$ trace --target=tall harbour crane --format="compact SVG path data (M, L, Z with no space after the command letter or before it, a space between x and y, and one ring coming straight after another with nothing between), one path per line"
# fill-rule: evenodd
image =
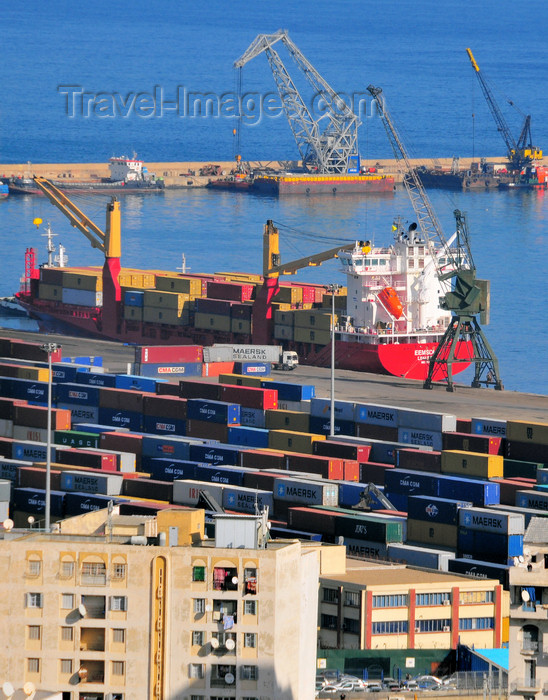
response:
M269 62L285 112L298 147L305 168L321 174L359 172L358 136L357 131L361 122L350 108L310 63L290 38L287 31L281 29L273 34L259 34L242 56L235 61L234 67L240 70L251 60L264 52ZM321 116L315 118L296 86L287 69L274 47L279 41L283 44L313 90L315 96L323 101L324 110Z
M531 115L526 115L520 135L516 143L502 112L496 101L489 85L479 67L470 48L466 48L467 53L487 103L497 127L506 145L508 160L512 169L521 170L524 166L529 165L535 160L541 160L543 156L542 151L532 145L531 126Z
M452 312L452 318L443 337L430 360L428 374L423 387L431 390L434 373L446 377L448 391L453 391L452 366L456 363L473 363L475 367L472 387L480 387L482 383L491 384L497 389L503 388L499 375L498 361L476 318L479 314L484 323L488 323L489 301L489 281L476 279L476 270L471 251L465 215L455 209L456 229L456 244L454 248L450 247L424 188L411 162L401 139L387 108L381 88L370 85L367 90L372 95L398 164L403 169L403 181L416 215L419 229L434 260L443 295L440 299L440 307ZM450 269L447 273L442 269L435 251L437 245L441 249ZM471 349L463 355L459 348L463 346Z

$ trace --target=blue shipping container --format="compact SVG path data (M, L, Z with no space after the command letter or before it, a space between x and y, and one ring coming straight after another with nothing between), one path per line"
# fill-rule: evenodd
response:
M194 442L190 439L186 440L179 437L167 437L152 435L142 435L141 452L142 456L159 457L165 457L178 460L190 460L190 445Z
M201 481L237 486L243 486L243 481L245 470L236 466L208 465L197 465L195 471L195 479Z
M127 306L139 307L143 307L144 301L144 291L138 290L126 290L124 293L124 305Z
M42 443L27 441L18 441L12 443L12 452L11 459L35 462L43 462L47 461L47 443ZM56 462L56 448L52 444L50 451L50 458L52 462Z
M459 558L471 558L504 564L507 564L509 559L523 555L523 535L509 535L499 534L478 530L472 530L459 527L457 538L457 546Z
M240 406L240 425L248 427L263 428L265 427L265 417L266 413L264 409L256 409Z
M113 388L115 387L116 378L115 374L92 372L78 370L75 382L81 384L104 387Z
M129 411L122 411L115 409L104 407L100 407L98 413L98 422L102 424L107 424L117 427L122 427L127 428L132 431L140 431L142 424L142 414L140 413Z
M438 477L439 481L439 495L444 498L460 500L467 500L472 502L474 506L486 506L500 503L500 486L497 482L485 481L475 479L444 475Z
M130 375L125 374L121 375L116 375L115 382L115 387L124 390L131 390L145 392L156 393L157 381L151 378L138 375Z
M266 429L242 426L230 426L228 429L228 444L243 446L254 448L268 448L269 436L269 431Z
M190 459L194 461L205 462L211 464L219 464L234 465L240 463L240 450L235 447L229 447L225 445L219 445L212 444L208 445L190 445Z
M204 399L187 399L187 417L194 420L205 421L227 425L239 425L240 421L240 404Z
M330 435L330 418L309 415L309 432L317 434ZM334 435L341 435L354 436L356 431L355 423L351 421L339 420L336 419L334 423Z
M392 406L369 404L356 404L354 418L355 422L360 423L364 423L374 425L382 425L392 427L398 427L399 423L399 409Z
M334 401L334 407L335 419L345 421L354 422L355 405L353 402L343 401ZM331 412L331 402L329 398L312 398L310 404L310 416L326 417L330 418Z
M309 400L315 397L315 385L303 385L295 383L289 383L277 381L269 381L264 384L263 388L278 390L278 400L291 401L296 401ZM338 417L336 408L335 413L336 417Z
M198 377L202 377L202 363L179 363L175 364L159 363L141 363L137 365L140 376L162 379L166 379L173 376Z
M367 484L356 482L342 481L338 481L339 487L339 505L342 507L350 508L360 502L361 495L367 487Z
M114 504L118 503L122 500L132 500L130 499L121 499L120 497L78 492L67 492L65 495L65 511L68 516L80 514L107 508L110 501Z
M0 385L2 388L1 396L15 398L25 400L32 404L39 405L47 405L48 399L48 382L35 382L30 380L14 378L9 378L6 387L8 392L4 391L4 380ZM53 385L52 400L55 401L56 391L59 387L64 385Z
M148 433L159 434L168 434L184 436L186 432L186 422L184 419L164 418L154 416L144 415L143 418L143 430Z
M146 458L145 463L142 467L142 471L150 473L152 479L162 481L173 481L177 479L181 479L186 480L191 479L195 479L195 472L196 468L200 463L182 460L172 459L161 457L155 457L151 458Z
M417 495L440 496L439 489L439 484L440 480L437 474L426 472L410 471L398 469L390 469L385 471L385 488L387 492L405 495Z
M57 386L56 393L56 399L58 403L83 405L88 406L99 406L99 398L100 392L99 388L78 383L65 383Z
M52 365L52 379L54 383L78 382L77 375L78 377L78 372L86 373L87 370L83 369L71 364L56 363ZM48 363L43 363L46 368Z
M271 363L242 362L236 362L234 365L234 374L249 376L270 376L271 372Z
M462 508L471 508L473 504L469 501L462 501L419 495L414 495L408 497L408 518L429 522L441 523L451 525L457 525L459 522L459 510Z
M544 510L548 510L548 494L536 489L534 490L528 490L518 491L516 494L516 501L515 505L521 508Z
M14 488L13 493L14 510L36 514L45 514L46 493L45 490L28 488ZM64 516L64 507L65 493L57 491L51 491L50 506L50 514L54 516Z
M398 440L403 443L413 446L431 446L434 451L442 451L442 433L438 431L430 431L423 429L419 429L400 427L398 430Z
M471 430L472 434L489 435L487 436L506 438L506 421L484 418L471 418Z
M388 545L388 555L391 560L399 562L404 562L410 565L442 571L449 571L449 562L455 558L455 553L450 550L438 550L420 546L395 543Z
M509 589L509 572L512 567L507 565L488 563L483 561L472 559L455 558L449 561L448 568L449 572L459 573L482 579L498 579L505 589Z

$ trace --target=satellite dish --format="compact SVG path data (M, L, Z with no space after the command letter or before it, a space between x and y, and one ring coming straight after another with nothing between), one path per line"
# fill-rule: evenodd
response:
M229 638L225 641L225 645L226 649L231 650L233 650L235 647L235 643L234 639L230 638Z
M213 649L217 649L219 647L219 643L218 639L214 637L214 638L211 639L210 644Z
M10 697L15 693L15 690L12 684L12 683L5 681L2 686L2 691L5 696L9 698ZM4 522L4 526L5 528L5 524Z
M516 568L519 565L519 561L518 557L513 557L513 564Z
M227 673L224 677L225 683L229 684L230 685L234 683L235 678L233 674L231 673Z
M88 672L87 668L83 667L80 667L78 671L78 674L79 678L83 679L83 678L87 677Z
M87 612L85 605L81 604L78 607L78 611L81 616L81 617L85 617L85 616Z
M234 585L238 584L238 578L239 577L235 576L233 577L232 578L232 582Z
M524 559L523 555L519 555L518 559L520 563L524 563Z
M529 602L530 600L530 596L527 590L523 589L521 593L521 597L524 602Z
M28 696L32 695L35 691L36 689L34 683L30 682L28 682L24 684L23 688L23 692Z
M8 518L4 521L3 522L3 527L6 531L10 531L14 526L14 521Z
M205 608L206 612L211 612L212 610L212 606L208 604Z

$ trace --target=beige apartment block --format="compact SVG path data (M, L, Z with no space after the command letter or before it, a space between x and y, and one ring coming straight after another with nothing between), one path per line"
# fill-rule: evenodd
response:
M62 700L291 700L313 699L316 662L318 583L320 574L344 572L345 548L291 540L269 540L266 517L217 515L215 539L204 538L204 511L190 509L186 511L163 511L152 517L108 515L106 510L60 522L55 533L8 530L0 538L0 571L3 593L0 599L0 624L3 648L0 657L0 684L9 680L16 688L32 682L37 689L54 689L62 694Z
M322 576L320 581L319 624L319 649L456 649L458 644L479 648L500 648L508 639L509 596L497 580L468 578L462 575L425 570L398 564L366 562L348 559L346 574Z
M542 518L532 518L524 537L524 555L510 571L510 637L509 676L508 680L510 697L531 699L545 697L548 692L548 519Z

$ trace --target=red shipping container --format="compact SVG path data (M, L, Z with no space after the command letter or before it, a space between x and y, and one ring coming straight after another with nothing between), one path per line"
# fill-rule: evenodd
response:
M356 423L356 437L380 440L390 442L398 442L398 427L370 424Z
M216 440L222 443L228 443L228 426L220 423L215 423L208 421L201 421L188 418L186 426L186 435L190 437L202 438Z
M10 358L29 360L43 362L48 360L48 354L42 349L42 345L38 343L31 343L20 340L11 339ZM51 353L51 360L53 363L62 361L62 350L59 345L57 350Z
M288 509L288 526L293 529L309 532L319 533L331 536L335 536L335 523L336 513L307 507L293 507Z
M368 461L371 449L370 445L340 442L335 439L326 438L328 439L316 441L313 443L314 454L324 456L334 457L335 458L356 460L361 463Z
M349 481L360 481L360 466L358 460L343 460L344 480Z
M64 464L87 467L105 471L117 471L118 465L117 456L106 452L94 451L76 448L63 448L59 446L56 449L56 461L60 464Z
M199 398L213 400L221 400L222 386L216 383L186 380L181 380L179 383L179 396L185 398Z
M473 435L466 433L450 432L442 433L442 446L443 450L456 450L495 455L503 455L503 438L480 435Z
M13 417L14 424L47 430L48 412L48 408L46 407L24 405L14 406ZM52 408L51 415L51 430L71 430L71 413L70 409L64 409Z
M7 420L13 420L15 406L24 406L28 405L28 401L5 398L0 398L0 419Z
M135 434L127 432L119 432L114 431L110 432L101 433L99 443L101 449L122 452L134 453L136 457L136 468L138 471L141 465L142 443L142 435Z
M98 387L99 391L99 407L104 408L109 408L119 410L124 410L130 412L142 413L143 399L143 392L131 390L124 390L116 388Z
M249 450L241 450L240 455L241 467L252 468L260 470L265 469L287 469L287 459L285 453L266 450Z
M242 302L251 300L254 292L254 285L248 284L241 284L233 282L223 282L211 281L207 283L207 297L213 299L218 299Z
M396 466L382 463L368 462L366 463L360 464L360 477L359 481L362 483L373 483L377 485L384 485L385 481L385 474L386 470L392 469Z
M164 396L172 396L179 397L179 383L169 382L161 382L157 383L157 395Z
M13 446L14 441L12 438L0 437L0 456L10 459L12 458Z
M219 385L221 388L221 400L229 402L238 403L242 406L249 408L254 408L266 410L271 409L276 409L278 405L278 394L277 390L231 385Z
M46 479L47 473L46 469L35 467L26 467L20 466L18 470L18 486L21 488L25 488L46 489ZM56 470L50 470L50 489L56 491L61 491L61 472Z
M294 453L287 453L287 466L288 470L311 473L320 475L324 478L340 480L344 480L344 464L343 460L339 459Z
M396 459L395 463L398 468L416 471L424 471L437 473L441 473L441 451L429 451L410 448L398 448L396 451Z
M302 290L302 303L315 303L315 291L314 287L297 283L291 283L291 286L300 287ZM325 293L325 289L322 289L322 293Z
M457 418L456 424L457 432L462 433L466 433L471 434L471 423L472 423L471 419L465 419Z
M143 415L152 416L157 416L167 418L182 419L186 418L187 406L187 400L176 396L165 396L145 394L143 398Z
M175 345L171 346L145 346L136 348L136 355L135 362L142 364L159 364L163 363L170 364L189 363L202 362L203 357L202 346L198 345Z
M232 374L234 369L234 362L214 362L210 363L203 363L202 368L202 376L206 376L217 377L222 374Z

